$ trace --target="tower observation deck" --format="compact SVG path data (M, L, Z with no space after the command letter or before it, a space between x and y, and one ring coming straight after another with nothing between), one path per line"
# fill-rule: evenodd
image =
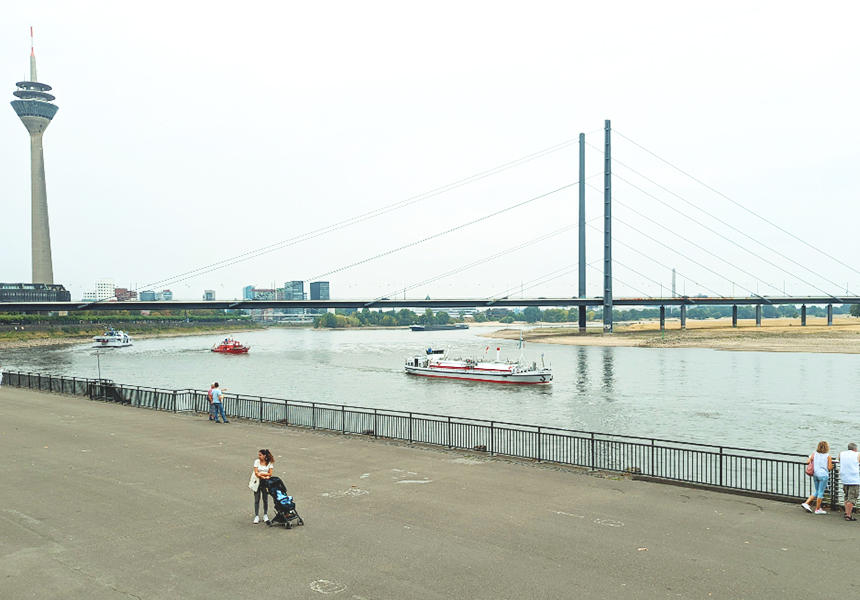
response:
M58 106L52 103L56 97L49 93L51 86L37 81L36 65L34 51L32 44L32 27L31 30L30 76L28 81L20 81L16 83L17 89L12 94L17 98L11 101L11 105L29 132L31 145L31 225L32 283L53 284L53 275L44 163L42 140L43 133L57 112Z

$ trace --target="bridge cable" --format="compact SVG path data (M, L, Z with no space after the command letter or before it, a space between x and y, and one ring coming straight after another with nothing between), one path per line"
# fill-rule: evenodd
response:
M613 128L613 132L652 156L711 191L746 211L775 228L805 245L858 274L860 274L860 270L855 268L823 250L806 241L744 205L728 196L687 172L638 143L617 130ZM770 250L779 253L772 249Z
M154 281L143 286L145 288L179 282L264 255L382 215L439 195L470 183L475 182L566 148L578 143L578 137L566 140L554 145L497 166L382 207L340 221L324 227L264 246L166 278Z
M317 275L306 280L314 281L345 270L388 256L431 240L465 228L502 214L578 185L578 180L545 193L541 194L472 220L403 245L354 262Z
M664 268L668 270L673 270L673 267L667 265L627 243L619 239L613 239L613 243L617 243L626 247L647 259L652 261ZM717 297L726 298L726 296L711 288L694 280L675 269L676 274L681 276L682 278L707 291L712 293ZM595 230L602 233L602 230L594 226L590 226ZM663 287L663 282L654 282ZM687 296L679 296L683 298Z
M675 212L766 263L821 292L826 296L844 303L844 300L806 280L735 241L705 224L699 220L679 210L675 207L614 172L615 177L649 197L665 205ZM686 199L620 161L613 159L613 161L636 174L721 223L778 255L837 287L839 284L815 272L780 252L770 247ZM655 223L674 234L674 232L618 200L618 202L643 217ZM728 261L701 247L697 246L709 254L731 265ZM780 290L777 286L761 280L766 285L784 294L784 290ZM589 144L593 148L600 151L599 147ZM758 277L748 273L758 281ZM846 290L846 294L851 294L850 290Z
M418 287L458 274L475 267L514 252L569 231L577 226L577 224L572 224L542 235L517 245L500 251L467 264L463 265L421 281L406 286L374 299L374 302L385 298L396 297L403 293Z

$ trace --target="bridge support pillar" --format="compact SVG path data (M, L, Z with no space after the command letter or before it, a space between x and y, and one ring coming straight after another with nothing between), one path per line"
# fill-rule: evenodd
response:
M680 307L680 325L682 330L686 330L687 307L684 303Z
M585 333L586 329L586 306L578 306L578 324L580 333Z
M801 306L801 326L806 326L807 324L807 308L805 304Z
M738 321L738 309L737 305L733 305L732 308L732 327L737 327Z
M762 315L762 306L761 304L757 304L755 308L755 317L756 325L757 327L761 327Z
M665 306L660 305L660 329L661 331L665 331Z
M828 326L832 326L833 322L833 305L828 303L827 308L827 324Z

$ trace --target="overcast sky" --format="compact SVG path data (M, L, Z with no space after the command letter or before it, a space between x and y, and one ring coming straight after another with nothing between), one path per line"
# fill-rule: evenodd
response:
M337 2L257 2L246 6L215 2L31 2L4 5L0 29L0 71L11 101L15 82L28 78L29 26L34 25L39 80L53 86L59 111L43 139L55 278L78 298L100 278L112 278L118 286L172 288L176 298L194 299L213 288L219 299L239 297L242 285L281 286L285 281L323 276L336 298L385 296L563 229L572 228L457 274L412 288L406 296L576 295L577 215L576 185L391 255L344 269L351 264L451 229L578 181L578 152L576 144L442 193L231 266L181 281L159 281L369 213L587 134L588 217L588 296L601 295L603 124L612 119L616 296L669 294L672 266L678 269L678 293L781 294L860 293L858 253L860 98L856 2L818 4L787 2ZM30 193L28 137L11 106L0 111L0 249L0 282L30 280ZM842 266L725 199L729 198L848 264ZM622 134L720 192L710 191L629 142Z

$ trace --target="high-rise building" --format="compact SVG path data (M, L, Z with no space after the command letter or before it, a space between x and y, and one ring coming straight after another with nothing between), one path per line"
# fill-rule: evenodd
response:
M215 291L213 290L204 290L203 299L205 301L215 301L216 297Z
M32 283L53 284L53 274L43 152L42 139L45 130L57 112L58 106L52 103L56 96L49 93L51 86L37 81L36 64L32 40L32 27L31 30L30 80L16 82L17 89L13 93L17 99L10 102L13 108L30 134L31 156L31 231Z
M4 283L0 283L0 302L67 302L71 300L70 293L63 285L58 284Z
M242 294L243 300L253 300L254 296L253 292L255 287L254 285L248 285L242 288Z
M328 281L320 281L318 282L312 282L309 284L310 290L310 300L330 300L330 286Z
M139 297L140 301L156 301L158 295L152 290L144 290L140 292Z
M306 299L304 288L304 281L293 281L285 282L284 287L284 300L302 300ZM292 308L284 310L287 315L302 315L305 313L305 309L301 308Z

